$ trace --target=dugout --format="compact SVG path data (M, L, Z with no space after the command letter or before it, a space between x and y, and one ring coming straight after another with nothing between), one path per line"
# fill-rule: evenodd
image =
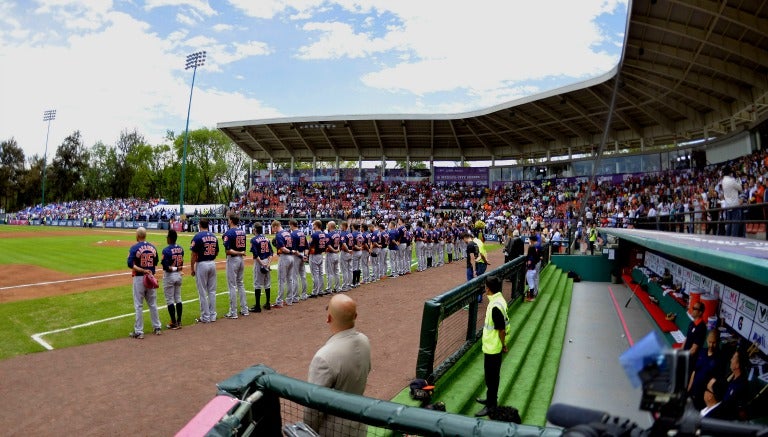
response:
M692 321L691 309L695 303L704 302L708 329L718 329L721 334L721 350L732 352L737 348L749 354L748 383L749 402L747 410L751 417L765 420L768 407L768 306L768 243L751 239L719 236L625 229L605 229L606 233L617 238L616 262L623 281L633 290L635 298L644 306L671 347L681 347L689 325ZM671 285L659 280L666 270L672 274Z

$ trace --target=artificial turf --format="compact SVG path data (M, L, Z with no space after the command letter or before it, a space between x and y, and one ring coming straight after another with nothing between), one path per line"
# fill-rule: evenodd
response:
M541 290L535 302L522 302L521 298L509 304L508 309L512 331L507 340L509 351L502 365L499 395L499 405L513 406L519 409L524 424L543 426L546 422L546 412L550 404L557 377L573 287L573 281L561 270L551 264L541 272ZM484 397L485 389L482 352L479 341L449 370L436 383L433 402L441 401L445 403L448 412L472 415L483 407L476 403L475 398ZM420 405L409 397L409 391L406 387L393 401L409 405Z

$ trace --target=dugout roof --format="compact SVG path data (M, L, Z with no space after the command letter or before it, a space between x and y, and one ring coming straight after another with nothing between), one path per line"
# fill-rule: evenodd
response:
M441 161L511 159L532 159L594 152L601 142L614 87L618 79L617 97L607 139L607 149L627 149L637 151L650 147L726 136L753 127L768 117L768 0L631 0L625 44L619 65L607 74L590 80L489 108L461 114L397 114L300 117L218 123L218 128L251 157L261 161L313 161L355 160L380 161L384 157L389 160Z

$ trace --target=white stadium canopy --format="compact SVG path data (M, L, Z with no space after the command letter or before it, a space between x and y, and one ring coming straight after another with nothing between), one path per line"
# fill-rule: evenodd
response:
M768 117L768 0L631 0L624 48L618 65L607 74L581 83L478 111L447 115L403 114L303 117L218 123L218 127L253 159L267 162L357 160L373 161L396 160L436 161L534 159L595 153L603 142L607 148L640 152L650 147L699 141L716 141L755 127ZM610 111L615 89L615 109Z

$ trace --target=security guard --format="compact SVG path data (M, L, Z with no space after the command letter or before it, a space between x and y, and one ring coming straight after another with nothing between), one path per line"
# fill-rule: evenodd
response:
M486 416L498 406L498 392L500 380L500 372L503 354L507 352L506 339L510 329L506 300L502 294L502 279L492 274L485 280L486 293L489 303L486 311L485 322L482 335L482 350L484 354L484 364L485 380L487 388L487 395L485 399L477 399L478 403L486 406L474 416L479 417Z

